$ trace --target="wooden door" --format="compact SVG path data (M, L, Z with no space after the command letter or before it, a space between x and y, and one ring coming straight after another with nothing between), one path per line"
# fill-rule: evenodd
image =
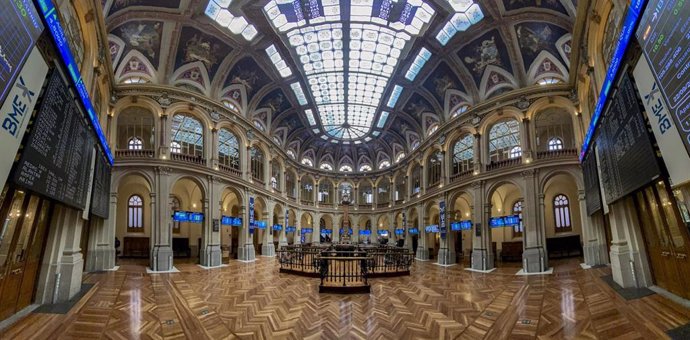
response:
M51 205L49 201L43 200L39 209L31 237L26 256L26 262L19 296L17 302L17 310L21 310L31 304L33 300L40 263L45 245L47 227L50 219Z
M25 215L24 212L26 194L22 191L14 191L9 194L12 198L5 201L0 212L0 216L4 220L0 229L0 320L5 319L15 313L17 293L19 287L21 283L22 274L22 270L17 271L13 266L12 255L13 257L14 247L17 241L22 221Z
M662 206L665 217L665 226L668 230L668 234L670 238L671 252L672 259L675 263L675 269L680 277L680 290L674 293L686 298L690 298L690 236L681 215L669 185L660 181L655 189L655 193Z

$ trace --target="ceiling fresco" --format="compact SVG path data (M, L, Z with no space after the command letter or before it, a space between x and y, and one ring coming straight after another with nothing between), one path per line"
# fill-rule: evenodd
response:
M274 141L300 158L309 149L316 155L328 154L334 157L348 157L356 163L361 159L394 161L397 153L410 153L410 149L427 139L430 126L443 123L483 101L524 87L539 86L541 79L567 83L577 2L573 0L375 0L368 2L344 0L103 0L106 25L109 33L110 58L117 81L126 82L130 74L158 84L188 88L216 99L230 98L246 118L260 120ZM461 112L444 112L461 106L465 107Z

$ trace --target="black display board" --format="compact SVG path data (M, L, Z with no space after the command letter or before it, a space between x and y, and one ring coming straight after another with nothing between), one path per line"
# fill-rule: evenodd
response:
M588 150L590 150L585 157L581 165L583 171L587 214L590 216L594 214L602 209L602 203L601 198L599 178L595 152L593 151L595 147L594 145Z
M667 102L675 123L683 140L686 150L690 155L690 46L688 42L690 34L690 3L686 0L650 0L640 22L636 35L664 97Z
M110 192L111 172L111 168L106 158L99 152L96 157L94 175L91 197L91 213L106 220L109 216L109 202Z
M29 137L14 173L14 181L19 186L46 196L78 209L85 209L90 177L91 157L94 150L95 139L69 89L60 72L54 71L51 76L41 102L37 115L33 124L30 128Z
M10 1L4 1L0 7L0 104L4 101L7 93L21 70L23 64L29 56L32 49L43 30L43 26L41 21L31 0L14 0Z
M629 77L626 72L622 77L619 87L611 99L609 105L602 118L596 142L601 171L601 182L603 187L606 203L610 204L653 181L660 173L654 149L637 99L636 92Z

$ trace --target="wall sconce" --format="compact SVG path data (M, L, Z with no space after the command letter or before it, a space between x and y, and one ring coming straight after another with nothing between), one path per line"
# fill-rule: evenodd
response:
M193 208L196 208L197 206L196 202L195 204L194 202L192 205Z
M161 155L161 159L166 160L167 158L167 156L165 155Z

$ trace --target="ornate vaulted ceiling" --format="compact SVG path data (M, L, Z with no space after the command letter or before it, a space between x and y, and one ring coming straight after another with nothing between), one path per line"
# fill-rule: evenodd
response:
M414 149L434 128L470 107L503 93L537 84L568 81L572 33L576 4L574 0L294 0L103 0L115 79L121 82L149 82L179 87L217 99L251 119L283 148L292 151L298 159L311 158L317 167L323 161L337 168L348 163L357 170L364 163L375 168L384 161L393 162L396 155ZM317 64L310 48L306 34L325 25L333 26L325 46L319 40ZM371 53L371 64L365 61L367 25L379 33L372 45L376 52L386 50L388 59L373 60L382 56ZM370 77L362 85L380 85L356 88L354 74ZM402 40L385 45L385 33L402 36ZM479 4L480 16L468 9L474 3ZM364 34L354 33L358 25L363 26ZM390 68L376 67L376 60ZM329 92L317 91L322 84ZM313 65L326 67L316 72ZM337 104L347 113L338 113Z

